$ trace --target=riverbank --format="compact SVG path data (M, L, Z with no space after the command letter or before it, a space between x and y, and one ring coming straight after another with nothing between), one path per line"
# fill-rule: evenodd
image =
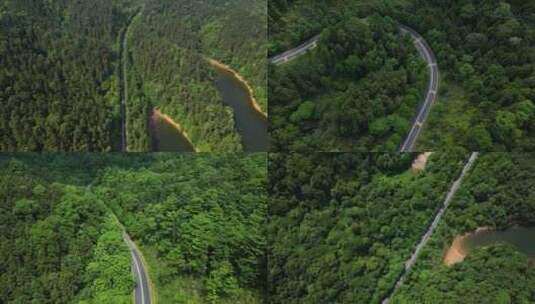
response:
M489 226L485 226L477 228L474 232L470 232L459 236L456 236L452 244L447 251L445 255L443 260L446 266L451 266L455 264L461 262L464 260L468 253L463 246L465 239L471 236L480 232L492 230L493 228Z
M254 92L252 88L249 84L238 72L234 70L229 66L211 58L207 58L207 60L211 65L224 71L230 74L242 84L246 89L248 93L249 97L249 101L255 110L260 114L267 120L268 116L267 113L262 110L260 106L256 100L254 96Z
M180 124L174 121L169 115L162 113L159 109L155 108L153 110L153 114L151 118L152 119L156 117L163 120L172 126L179 132L180 132L193 148L195 152L201 152L193 143L189 135Z

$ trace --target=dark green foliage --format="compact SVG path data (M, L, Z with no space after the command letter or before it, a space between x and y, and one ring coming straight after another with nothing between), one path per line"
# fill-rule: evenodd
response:
M150 0L145 5L138 19L133 24L129 38L129 76L131 80L129 88L131 98L128 111L130 118L129 131L133 137L147 131L146 118L152 107L156 107L182 125L189 135L195 147L202 151L242 151L240 138L235 127L232 109L226 106L214 85L216 72L205 59L210 58L218 60L233 67L252 85L255 96L265 111L267 106L266 86L265 47L265 9L262 5L262 1L251 1L237 0L227 1L225 5L213 0L198 1ZM137 151L145 149L144 144L136 143L133 149Z
M431 156L425 171L416 175L408 171L415 154L335 154L323 153L309 156L275 154L270 158L268 191L270 195L268 232L269 256L269 285L273 303L379 303L394 285L403 268L404 263L432 220L435 212L442 203L446 192L462 166L465 156L458 153L436 153Z
M409 37L400 33L397 23L392 18L375 15L362 19L357 17L357 13L351 10L345 12L343 5L338 12L324 16L334 23L322 29L317 49L290 63L279 66L271 66L269 87L272 124L271 130L273 150L285 150L301 151L316 150L327 151L354 150L396 150L409 130L410 121L419 102L427 81L427 71Z
M451 267L444 266L443 259L445 250L452 244L453 238L484 226L499 229L504 229L515 226L523 226L530 227L535 225L535 158L529 154L488 153L481 156L453 200L440 226L411 273L407 282L395 295L391 303L535 303L533 288L535 281L535 271L533 267L533 261L529 262L526 256L511 248L498 245L480 248L470 252L464 261Z
M421 149L427 149L452 145L462 146L472 150L501 151L533 151L535 144L535 21L535 7L532 1L486 1L482 0L456 1L437 1L415 0L407 10L396 12L397 18L418 30L427 40L437 56L439 66L448 82L459 84L463 90L463 97L466 101L462 115L467 117L467 125L456 124L456 117L452 114L439 115L430 122L432 126L421 145ZM436 136L447 131L448 136ZM488 143L489 136L492 141Z
M390 303L397 304L422 303L464 303L468 304L487 303L503 304L516 303L533 303L535 299L533 288L535 281L535 270L526 257L513 248L501 245L479 248L473 252L460 264L450 268L443 266L431 272L427 271L420 273L421 281L418 285L411 286L410 295L402 293Z
M114 75L114 63L118 56L117 38L120 28L125 25L129 12L130 1L122 0L72 1L62 0L54 1L32 0L25 1L3 0L0 7L0 150L7 151L88 151L107 151L118 147L119 112L117 94L117 79Z

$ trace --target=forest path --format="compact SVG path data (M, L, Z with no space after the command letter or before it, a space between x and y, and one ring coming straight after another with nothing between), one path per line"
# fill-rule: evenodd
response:
M130 19L126 28L122 33L121 42L120 56L121 60L121 73L119 73L120 77L120 82L122 82L121 99L120 108L121 120L121 152L128 152L126 120L127 121L126 113L126 109L128 100L128 86L127 67L128 57L127 59L128 47L128 35L132 24L135 18L140 14L141 10L138 10Z
M422 249L431 237L434 231L438 225L450 203L453 197L459 188L462 182L464 177L478 157L479 152L473 152L470 157L457 180L455 180L448 192L444 201L443 205L436 215L432 223L423 236L410 257L405 263L402 273L389 295L382 301L382 304L388 304L392 295L401 287L406 279L407 275L416 262Z
M132 269L135 279L136 285L134 292L134 304L150 304L154 303L151 290L151 286L154 286L150 283L150 279L146 269L144 259L142 254L140 250L127 233L125 228L120 222L112 211L112 214L117 223L121 227L123 239L130 250L132 258ZM85 190L88 194L91 192L92 184L86 186Z
M420 104L417 110L417 114L413 120L410 131L400 148L400 152L408 152L412 151L423 126L430 112L431 107L434 103L436 99L438 91L439 71L435 55L430 47L420 34L408 27L400 25L400 29L403 34L410 34L420 55L426 62L430 71L430 79L425 98ZM320 37L320 33L307 41L292 49L286 51L269 59L270 62L276 65L280 65L288 62L306 53L316 47Z

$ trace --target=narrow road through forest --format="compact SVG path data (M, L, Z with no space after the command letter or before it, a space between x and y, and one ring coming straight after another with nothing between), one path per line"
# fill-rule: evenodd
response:
M413 30L405 26L400 26L402 33L411 35L417 49L421 56L427 64L430 72L430 78L425 98L419 106L417 117L413 121L412 126L407 137L401 146L400 152L409 152L413 149L417 139L435 101L438 93L439 71L435 55L423 37Z
M382 302L382 304L388 304L392 295L402 286L409 272L416 262L422 249L431 237L434 231L438 225L444 213L448 207L453 197L459 188L462 182L464 177L478 157L478 152L473 152L470 157L457 180L453 183L446 196L444 203L436 215L433 221L423 236L410 257L405 263L403 271L391 292Z
M430 71L430 78L427 90L425 94L425 98L420 104L417 110L417 114L413 120L411 128L408 135L401 145L400 152L408 152L412 151L423 126L430 112L431 107L436 100L438 89L439 71L435 56L433 52L423 37L413 30L408 27L400 25L400 29L403 34L410 34L419 53L427 64ZM281 54L274 56L268 60L275 65L280 65L288 62L308 52L316 47L320 37L319 34L300 45Z
M122 70L120 74L122 84L121 101L120 105L121 125L121 151L126 153L128 149L127 138L127 130L126 126L127 116L128 89L127 65L128 57L127 58L128 50L128 34L134 19L140 13L140 9L139 11L135 13L130 20L126 28L122 34L120 61L121 61L121 68Z
M151 293L149 281L147 272L141 259L142 255L135 243L131 239L127 233L124 227L119 221L115 215L113 215L117 222L121 226L123 239L127 245L130 251L132 258L132 268L133 274L135 278L136 283L135 290L135 304L151 304ZM86 186L85 190L87 193L91 192L92 184Z

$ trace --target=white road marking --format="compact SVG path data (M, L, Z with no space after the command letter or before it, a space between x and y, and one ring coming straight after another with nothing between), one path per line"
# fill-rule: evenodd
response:
M144 292L143 287L143 280L138 262L134 252L132 250L132 255L138 276L140 280L141 298L142 298L141 303L144 304L145 304Z

